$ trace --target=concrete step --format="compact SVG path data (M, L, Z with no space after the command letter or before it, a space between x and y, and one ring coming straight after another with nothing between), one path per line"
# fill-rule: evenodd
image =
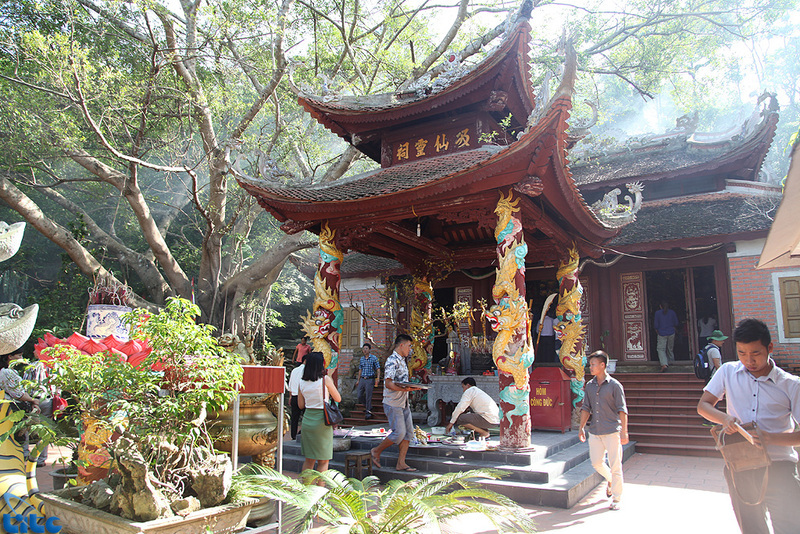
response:
M637 411L630 410L628 418L629 424L636 423L645 423L671 425L702 426L708 422L701 416L697 414L676 414L672 413L664 414L657 414Z
M656 454L699 457L710 457L721 458L720 453L712 446L702 446L694 445L658 443L659 444L637 443L636 448L636 452L652 454Z
M415 472L399 472L393 469L397 458L397 450L393 447L386 450L381 457L382 468L373 468L373 473L384 482L394 479L406 480L483 467L489 467L504 470L508 475L498 481L488 479L482 482L482 486L498 492L524 504L536 504L566 508L572 507L601 481L601 477L594 471L588 459L588 444L579 442L576 431L566 433L536 432L532 434L533 450L522 452L494 451L467 451L455 446L410 447L406 462L419 470ZM284 469L299 471L303 461L300 444L297 440L284 443ZM371 438L356 437L351 440L353 447L351 451L366 451L378 444L381 438ZM330 468L343 471L346 452L336 452L330 464ZM624 459L629 458L635 451L636 444L632 442L624 446Z
M614 375L622 383L625 390L629 413L629 431L631 439L637 442L636 452L660 454L675 454L695 456L718 456L706 422L695 410L705 384L695 377L690 367L673 365L668 373L660 373L656 372L618 373ZM721 407L724 411L724 402Z
M644 423L632 422L629 420L628 427L630 435L653 434L671 434L680 435L703 436L710 435L710 427L706 427L699 423L695 425L689 424L674 424Z
M670 445L693 445L705 447L714 447L714 441L709 432L705 434L687 434L675 432L671 433L657 432L635 432L629 431L630 438L640 444L657 445L657 444Z
M659 415L675 415L698 416L696 408L697 402L692 404L688 403L682 406L668 405L658 405L646 403L641 404L637 402L635 403L628 402L628 406L629 414L636 414L640 415L644 414ZM718 403L717 407L724 411L725 406L724 403Z
M634 392L630 393L627 391L625 392L626 400L629 406L637 406L641 401L651 403L660 406L694 407L696 412L696 407L700 397L699 395L668 395L640 393Z

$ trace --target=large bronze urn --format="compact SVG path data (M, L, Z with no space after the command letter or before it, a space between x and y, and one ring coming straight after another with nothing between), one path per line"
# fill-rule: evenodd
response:
M278 437L278 431L279 397L274 394L241 394L240 399L238 453L243 456L252 456L253 461L261 465L271 467L275 467L275 459L274 454L277 447ZM227 410L213 414L209 419L210 432L216 448L223 451L231 452L232 446L233 406L229 406ZM284 420L280 430L285 433L288 423Z

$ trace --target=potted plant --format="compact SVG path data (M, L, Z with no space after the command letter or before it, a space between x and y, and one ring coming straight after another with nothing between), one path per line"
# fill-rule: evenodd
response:
M248 506L224 505L231 482L231 463L227 456L216 452L207 431L207 414L224 408L234 398L236 386L241 383L242 368L237 357L223 350L212 336L212 327L195 323L200 309L186 300L173 298L158 315L139 309L123 317L131 326L131 338L146 341L152 351L135 365L112 349L89 354L67 344L60 344L41 350L41 357L49 368L50 384L71 395L77 405L69 417L75 425L96 424L95 449L79 459L79 463L106 457L113 466L106 478L83 489L71 488L60 493L42 495L48 514L60 517L62 525L86 531L88 517L98 519L99 523L91 527L91 532L126 532L124 524L149 525L168 533L187 528L186 521L195 520L212 528L232 528L246 520ZM103 513L86 505L108 512Z
M535 532L534 522L523 508L507 497L482 487L483 480L500 478L503 472L492 469L479 469L435 475L405 482L390 480L382 489L378 477L369 476L361 480L349 478L334 470L320 472L309 470L303 472L300 480L293 479L268 468L249 463L242 470L231 491L245 497L270 497L288 505L283 517L283 524L287 531L306 534L317 520L331 527L325 532L414 534L424 532L442 532L442 522L459 515L473 513L482 514L491 520L499 532Z
M86 328L86 333L89 338L96 340L102 339L112 335L120 341L129 341L129 328L122 316L132 311L128 304L128 298L131 293L129 286L101 277L97 277L94 286L89 289L89 298L87 307Z

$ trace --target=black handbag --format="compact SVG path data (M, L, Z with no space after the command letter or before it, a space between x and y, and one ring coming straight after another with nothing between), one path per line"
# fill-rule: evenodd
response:
M329 402L325 400L327 391L325 384L324 377L322 382L323 390L323 407L325 424L329 426L333 426L342 422L344 418L336 402L334 401Z

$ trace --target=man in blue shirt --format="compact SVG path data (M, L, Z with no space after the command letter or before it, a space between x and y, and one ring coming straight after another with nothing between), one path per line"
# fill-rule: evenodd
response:
M362 403L362 395L365 408L365 419L371 419L373 416L372 411L372 403L373 389L379 385L380 365L378 358L370 352L372 347L369 343L365 343L362 347L362 355L359 361L359 379L357 385L357 402Z
M670 309L667 301L663 301L660 305L660 309L656 311L654 319L654 325L657 335L657 348L658 356L661 366L661 372L666 372L670 363L675 360L673 351L676 328L679 324L678 318L674 311Z

